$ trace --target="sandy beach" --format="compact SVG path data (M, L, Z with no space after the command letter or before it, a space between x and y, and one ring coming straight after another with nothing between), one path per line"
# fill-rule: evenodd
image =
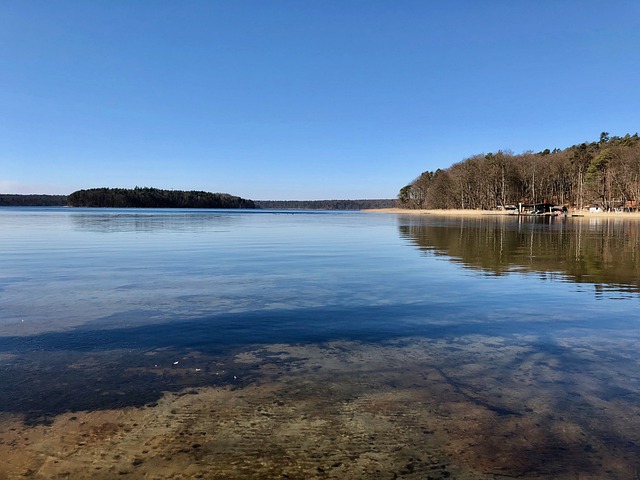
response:
M494 210L449 209L445 210L431 209L413 209L391 208L385 209L376 209L364 210L368 212L418 215L475 216L483 216L487 215L494 216L513 216L518 215L510 211ZM631 219L640 219L640 212L591 212L583 210L569 210L568 216L586 217L593 218L608 218Z

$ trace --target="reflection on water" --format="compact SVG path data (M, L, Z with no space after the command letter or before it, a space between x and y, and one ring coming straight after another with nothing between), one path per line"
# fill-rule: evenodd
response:
M640 223L635 220L591 218L587 219L575 218L488 216L465 218L434 219L414 216L404 218L399 226L400 234L422 250L445 256L471 269L475 269L493 275L505 275L511 272L536 273L548 276L558 276L569 281L593 284L598 295L608 292L640 293Z
M640 401L638 224L632 222L490 217L460 219L349 213L324 214L256 212L40 209L0 210L0 478L205 478L462 479L640 479Z
M183 212L179 214L163 212L157 213L143 213L118 211L113 213L80 213L70 217L73 227L81 231L100 233L134 232L143 233L156 232L203 231L224 226L227 222L233 222L234 217L220 213L209 212L203 213Z
M316 211L238 210L219 210L185 209L176 210L168 209L101 209L93 210L81 209L69 217L75 230L98 233L115 233L122 232L149 233L184 232L190 233L223 229L242 223L241 219L247 215L271 216L276 215L298 215L311 216L327 214L326 212Z

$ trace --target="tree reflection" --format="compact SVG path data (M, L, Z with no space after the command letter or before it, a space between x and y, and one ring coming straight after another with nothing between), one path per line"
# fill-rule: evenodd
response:
M421 250L448 257L452 261L462 263L465 267L493 275L505 275L513 272L542 274L546 276L561 275L563 280L594 284L598 293L611 291L640 294L640 223L634 219L586 218L576 218L483 216L472 218L406 216L400 218L399 234Z

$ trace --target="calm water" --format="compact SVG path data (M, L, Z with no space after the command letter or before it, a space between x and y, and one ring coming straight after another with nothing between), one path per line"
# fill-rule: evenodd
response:
M438 352L427 364L446 381L448 393L434 404L465 402L493 417L492 428L519 430L504 418L529 419L538 443L513 452L513 440L475 440L465 447L476 456L447 453L452 473L464 479L464 468L487 475L547 477L633 478L639 468L640 442L633 426L640 425L640 374L638 356L640 289L640 223L630 220L487 217L470 218L401 216L352 212L203 211L4 208L0 212L0 412L21 415L29 425L45 424L61 413L155 404L164 393L192 387L248 386L267 381L256 364L238 362L238 355L278 345L312 350L339 343L361 355L378 348L378 358L396 351L389 364ZM391 394L402 386L399 376L427 370L425 358L404 364L383 382ZM477 465L492 455L477 449L485 442L506 452L489 467ZM157 375L154 369L188 366L202 375ZM569 440L558 431L567 420L581 432ZM414 384L411 391L433 394L435 386ZM473 436L466 425L454 437L466 441ZM420 474L413 459L406 475ZM443 445L453 448L452 438L444 438Z

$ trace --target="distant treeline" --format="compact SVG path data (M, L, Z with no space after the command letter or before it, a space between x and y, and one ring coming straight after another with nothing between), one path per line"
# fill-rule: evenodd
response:
M223 193L212 193L200 191L162 190L161 189L137 187L133 189L107 188L99 188L75 191L67 197L67 205L73 207L98 207L121 208L240 208L251 209L256 208L253 201Z
M147 208L232 208L292 210L355 210L385 208L391 208L397 205L397 199L333 200L295 201L253 201L221 193L212 193L196 191L163 190L152 188L137 188L132 189L100 188L79 190L69 195L36 195L0 194L0 206L54 206L126 208L130 207Z
M286 210L357 210L395 207L398 201L394 199L372 199L370 200L325 200L303 201L265 201L259 200L255 201L256 208L263 209Z
M65 206L67 203L67 196L63 195L47 195L33 194L29 195L11 194L0 194L0 206Z
M546 202L553 204L572 206L580 209L588 205L609 209L637 209L637 203L640 199L640 139L637 134L619 137L603 132L598 142L584 143L564 149L545 150L537 153L529 152L517 155L506 151L472 156L443 170L427 171L399 191L398 199L401 207L409 208L446 209L488 209L521 203L530 204Z

